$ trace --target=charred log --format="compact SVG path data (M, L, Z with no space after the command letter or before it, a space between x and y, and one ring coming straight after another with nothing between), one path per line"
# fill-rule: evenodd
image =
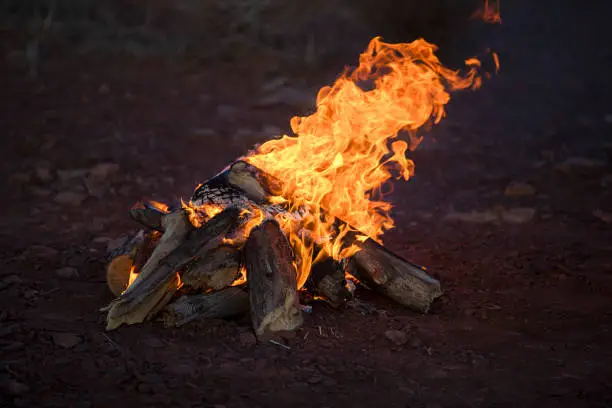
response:
M245 246L245 259L252 323L258 338L266 337L274 333L280 333L297 329L304 321L298 306L296 275L293 252L289 242L276 221L268 219L251 231Z
M228 318L241 315L249 311L249 296L247 292L240 288L236 287L230 287L219 291L211 293L191 295L184 295L165 307L162 316L162 320L166 327L175 326L181 326L195 320Z
M103 310L108 311L107 320L107 331L118 327L124 323L128 324L139 323L151 318L167 303L181 284L177 272L191 262L198 252L218 247L225 236L232 232L240 222L241 209L234 207L229 207L214 217L206 224L205 228L193 229L185 214L181 211L167 215L162 221L175 220L174 224L169 222L164 227L165 232L152 255L144 266L136 281L117 299Z
M198 256L197 260L190 264L187 268L181 275L182 282L188 290L219 290L229 286L239 277L242 260L242 253L240 249L235 247L222 245Z
M376 291L387 296L401 304L420 312L425 313L429 310L431 303L442 294L440 283L426 273L424 269L409 262L388 250L373 240L369 239L364 242L356 244L362 249L352 256L348 262L348 271L361 282Z
M338 262L331 258L327 259L314 265L311 270L306 286L315 296L319 297L334 308L339 307L352 297L346 286L345 275L343 262Z

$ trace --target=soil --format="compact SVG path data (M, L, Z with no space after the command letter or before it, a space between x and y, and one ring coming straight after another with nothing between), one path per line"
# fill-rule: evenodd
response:
M446 118L425 135L424 143L413 153L417 174L409 183L397 184L391 196L397 228L386 235L384 243L401 255L425 267L443 282L445 293L428 315L418 315L360 288L357 296L374 311L366 315L350 308L335 310L318 303L285 348L271 343L256 344L248 319L201 322L170 330L155 322L104 332L105 315L97 310L112 300L103 278L108 246L138 228L125 214L133 203L145 197L166 200L188 197L193 188L266 136L262 128L273 126L288 131L288 118L306 108L294 106L253 107L274 63L262 60L191 64L158 58L92 57L59 50L43 59L37 79L16 65L2 65L0 193L3 199L0 220L0 406L41 407L263 407L290 406L313 407L612 407L612 187L609 138L612 127L611 90L612 54L607 43L610 6L598 1L587 4L553 0L503 2L502 25L486 26L477 22L447 45L449 63L490 49L500 54L501 70L476 91L453 94ZM317 70L293 71L289 82L307 84L310 93L357 59L355 55ZM481 212L497 214L520 206L536 212L517 223L453 221L449 214ZM527 183L534 187L520 196L503 194L509 183Z

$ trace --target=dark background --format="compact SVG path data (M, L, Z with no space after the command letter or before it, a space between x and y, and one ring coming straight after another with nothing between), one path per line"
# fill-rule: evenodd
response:
M612 407L611 259L612 179L610 132L612 128L610 22L612 7L605 2L504 0L501 5L503 25L490 25L470 17L481 4L477 1L133 1L2 1L1 5L0 126L1 135L0 190L0 406L115 407L144 405L182 407L364 406L413 407ZM422 37L441 46L439 54L445 64L461 69L463 59L479 55L488 65L487 48L500 54L501 68L479 91L453 94L447 118L424 135L424 142L413 154L417 174L409 183L398 184L392 197L397 228L385 236L385 244L406 258L423 265L443 282L446 293L424 317L361 290L357 295L377 309L367 316L350 309L334 311L318 303L286 350L270 344L255 345L248 320L203 322L174 330L150 323L106 333L100 308L112 300L103 279L107 249L136 228L125 212L143 196L166 200L189 196L192 189L252 146L288 129L290 116L311 112L317 89L333 80L346 64L353 64L374 34L391 41L409 41Z

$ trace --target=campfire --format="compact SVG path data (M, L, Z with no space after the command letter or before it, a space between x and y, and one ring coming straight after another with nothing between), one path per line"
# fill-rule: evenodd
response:
M295 117L290 121L293 133L264 143L197 188L190 200L172 208L157 202L142 203L131 209L128 215L144 227L123 246L113 253L107 271L109 288L118 297L102 310L107 311L107 331L125 324L140 323L158 317L168 326L180 326L196 319L221 318L250 313L255 333L260 338L297 329L302 323L302 304L310 300L320 300L339 308L352 298L355 285L364 286L419 312L427 313L432 302L442 294L440 283L421 268L391 252L382 245L382 236L395 225L389 214L392 207L384 193L393 178L408 180L414 172L414 164L405 154L420 143L418 131L428 124L441 121L452 90L478 87L481 81L477 71L481 63L475 59L466 60L467 71L463 73L445 68L434 54L435 46L423 40L399 44L388 44L375 37L360 57L358 67L341 75L332 86L322 88L317 95L317 111L308 117ZM396 137L402 130L407 136L402 141Z

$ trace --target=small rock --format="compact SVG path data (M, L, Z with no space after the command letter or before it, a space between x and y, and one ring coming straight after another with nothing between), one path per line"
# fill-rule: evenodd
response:
M531 185L526 183L516 182L511 182L506 188L503 195L510 197L531 196L536 193L536 189Z
M307 379L306 381L307 383L312 385L320 383L323 379L322 376L315 374Z
M31 288L29 289L24 290L23 295L23 296L26 300L30 300L35 298L38 296L39 292L38 290L32 289Z
M239 341L242 347L250 348L251 347L255 346L257 342L257 340L254 334L249 331L247 332L240 333L239 337Z
M454 212L447 214L444 218L444 220L449 221L456 221L476 223L488 223L497 221L498 217L496 213L492 211L488 210L481 212L476 211L468 212Z
M85 194L77 192L66 191L61 193L57 194L55 198L55 202L59 204L73 206L77 206L81 204L87 197Z
M138 390L140 393L149 394L153 392L153 388L150 384L144 383L140 383L138 386Z
M238 110L235 106L229 105L221 105L217 106L216 111L217 115L226 119L230 119L234 117L236 114Z
M90 177L94 180L99 181L105 181L116 174L119 170L120 166L115 163L100 163L91 168L89 173Z
M233 134L233 138L236 140L241 140L250 137L255 133L252 129L246 128L240 128Z
M281 76L280 76L266 82L262 85L261 90L266 93L274 92L283 86L288 82L288 78Z
M162 348L166 346L166 345L163 341L158 338L153 337L149 337L141 340L140 343L146 347L155 348Z
M47 246L41 245L34 245L25 250L21 256L24 258L29 258L31 257L51 261L56 260L59 254L59 251L53 248Z
M53 333L53 340L56 345L66 349L72 348L79 344L82 341L80 337L74 334L68 333Z
M528 222L532 220L535 216L536 210L532 208L516 208L512 209L506 210L500 213L502 221L509 223L515 223L515 224Z
M58 277L65 278L75 278L79 276L78 270L76 268L70 267L64 267L56 270L56 274Z
M399 346L404 345L408 341L407 337L405 333L399 330L387 330L384 334L386 338L395 344Z
M69 170L57 170L57 174L60 181L65 184L71 182L76 179L80 179L85 177L89 171L86 169L71 169Z
M46 188L35 186L30 186L28 190L32 195L38 197L43 198L48 197L52 194L51 190Z
M294 107L303 108L314 106L316 101L316 93L306 90L288 87L285 87L265 96L256 102L254 106L261 108L267 108L277 106L282 104Z
M605 212L601 210L597 209L598 210L594 210L592 214L597 218L604 222L604 223L608 224L612 222L612 213L608 212Z
M105 95L109 93L110 91L110 90L109 86L105 83L106 84L102 84L98 89L98 93L102 95Z
M602 161L594 159L589 158L577 157L573 157L568 159L562 163L556 166L556 169L563 172L567 174L590 174L594 172L600 171L606 167L606 163Z
M34 171L36 177L40 182L47 183L51 182L53 180L53 176L51 170L51 168L47 165L40 165L42 166L37 166Z
M109 237L101 236L102 237L98 237L94 238L92 242L95 244L106 244L111 241L113 240L113 239Z

